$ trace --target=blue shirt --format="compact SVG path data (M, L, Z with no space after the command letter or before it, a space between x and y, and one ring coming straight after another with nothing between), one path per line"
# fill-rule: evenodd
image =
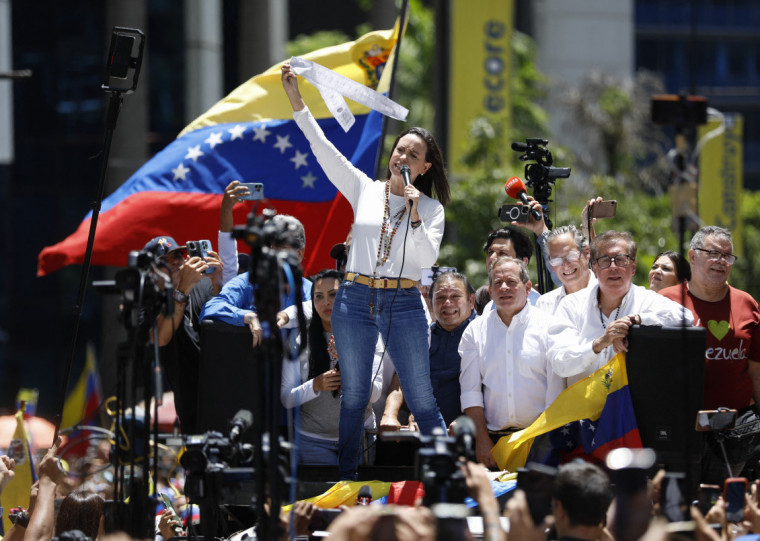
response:
M460 399L460 388L459 377L461 365L461 360L458 350L460 340L465 329L477 314L473 312L471 316L451 332L444 330L435 321L431 326L431 336L429 353L431 382L435 398L447 427L453 420L462 415Z
M245 326L244 317L247 312L252 311L256 312L253 286L249 279L249 273L245 272L238 275L225 284L221 292L206 303L200 317L201 321L207 318L239 326ZM312 282L304 278L302 282L302 292L304 300L311 299ZM291 290L281 303L281 310L295 304L295 295Z

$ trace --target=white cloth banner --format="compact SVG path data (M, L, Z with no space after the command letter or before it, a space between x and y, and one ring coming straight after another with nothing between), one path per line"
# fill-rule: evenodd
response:
M295 73L302 76L319 90L329 110L346 133L356 121L345 101L345 97L397 120L405 121L409 111L405 108L382 94L366 86L314 62L297 57L291 57L290 64Z

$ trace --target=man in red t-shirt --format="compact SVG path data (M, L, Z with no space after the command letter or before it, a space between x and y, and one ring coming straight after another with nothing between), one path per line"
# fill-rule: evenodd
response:
M716 226L707 226L700 229L691 240L689 255L692 277L688 283L663 289L660 294L684 305L692 311L696 326L706 327L707 331L705 358L704 396L703 409L731 408L739 410L739 419L744 422L756 416L755 406L760 400L760 310L757 303L749 294L728 285L727 280L736 257L733 253L733 243L730 231ZM727 475L725 465L717 449L717 456L703 457L703 482L719 481ZM741 449L733 449L729 457L734 475L738 475L752 449L753 442L744 442ZM714 454L715 446L711 445L709 454Z

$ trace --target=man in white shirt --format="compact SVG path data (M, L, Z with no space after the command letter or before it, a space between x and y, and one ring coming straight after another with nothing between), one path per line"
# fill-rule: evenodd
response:
M577 331L568 328L551 337L544 328L554 317L532 307L528 301L531 286L525 261L501 255L494 260L489 273L489 289L495 308L472 321L464 332L459 345L459 353L462 359L460 377L462 411L474 420L476 428L476 454L478 461L489 467L497 467L490 453L494 443L501 436L530 425L560 393L563 387L562 379L553 374L550 359L555 358L566 347L578 341Z
M555 374L567 378L568 386L590 375L605 364L617 353L628 349L627 338L630 326L635 324L644 325L679 326L684 320L687 327L693 324L693 315L676 303L652 291L631 283L635 273L637 246L630 234L626 232L607 231L594 238L590 246L591 266L599 283L566 297L560 302L556 312L560 327L548 326L548 332L554 334L569 328L576 329L581 338L577 344L568 348L554 365Z
M490 269L494 261L501 256L506 256L522 260L527 266L533 254L533 244L528 235L516 227L510 226L505 226L490 233L483 247L486 257L486 268ZM530 304L535 305L540 296L539 292L531 288L528 298ZM495 308L493 300L488 303L484 309L484 314Z
M581 290L587 287L593 287L598 282L589 267L590 254L587 240L579 230L573 225L565 225L557 228L548 233L545 238L544 250L550 266L560 281L561 286L542 295L537 301L536 307L554 314L560 302L567 295Z

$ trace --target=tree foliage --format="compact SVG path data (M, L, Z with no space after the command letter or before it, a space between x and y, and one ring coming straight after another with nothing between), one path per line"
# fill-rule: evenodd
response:
M539 71L535 62L535 48L531 38L513 31L512 100L511 117L486 116L475 119L470 125L469 142L463 160L470 172L465 178L454 180L451 202L447 208L446 232L439 259L440 265L457 266L475 285L487 282L482 245L489 231L502 225L497 214L501 205L509 202L503 190L504 182L513 175L522 176L523 165L510 147L511 141L521 141L528 137L549 138L555 166L573 166L571 179L557 181L549 209L554 225L579 224L581 211L587 198L596 196L618 200L617 217L597 222L597 232L613 229L630 232L638 243L637 272L633 282L647 286L649 268L659 252L668 249L678 250L678 235L673 229L670 199L666 192L668 170L663 156L672 143L649 119L649 103L652 94L662 91L662 85L651 73L640 72L632 81L618 81L600 72L591 72L577 88L563 87L560 93L564 109L563 135L584 140L586 150L570 150L552 138L547 111L539 104L547 95L548 81ZM434 54L434 12L420 0L411 0L408 27L401 46L394 98L411 110L407 125L432 126L435 112L432 101ZM742 199L743 249L731 275L731 284L758 297L760 286L753 281L755 269L760 270L760 193L745 191ZM351 39L339 32L322 32L311 36L301 36L289 44L288 54L298 54ZM385 154L401 126L391 121L386 135ZM686 233L683 251L687 251L691 233ZM366 32L367 28L359 28L356 35Z

